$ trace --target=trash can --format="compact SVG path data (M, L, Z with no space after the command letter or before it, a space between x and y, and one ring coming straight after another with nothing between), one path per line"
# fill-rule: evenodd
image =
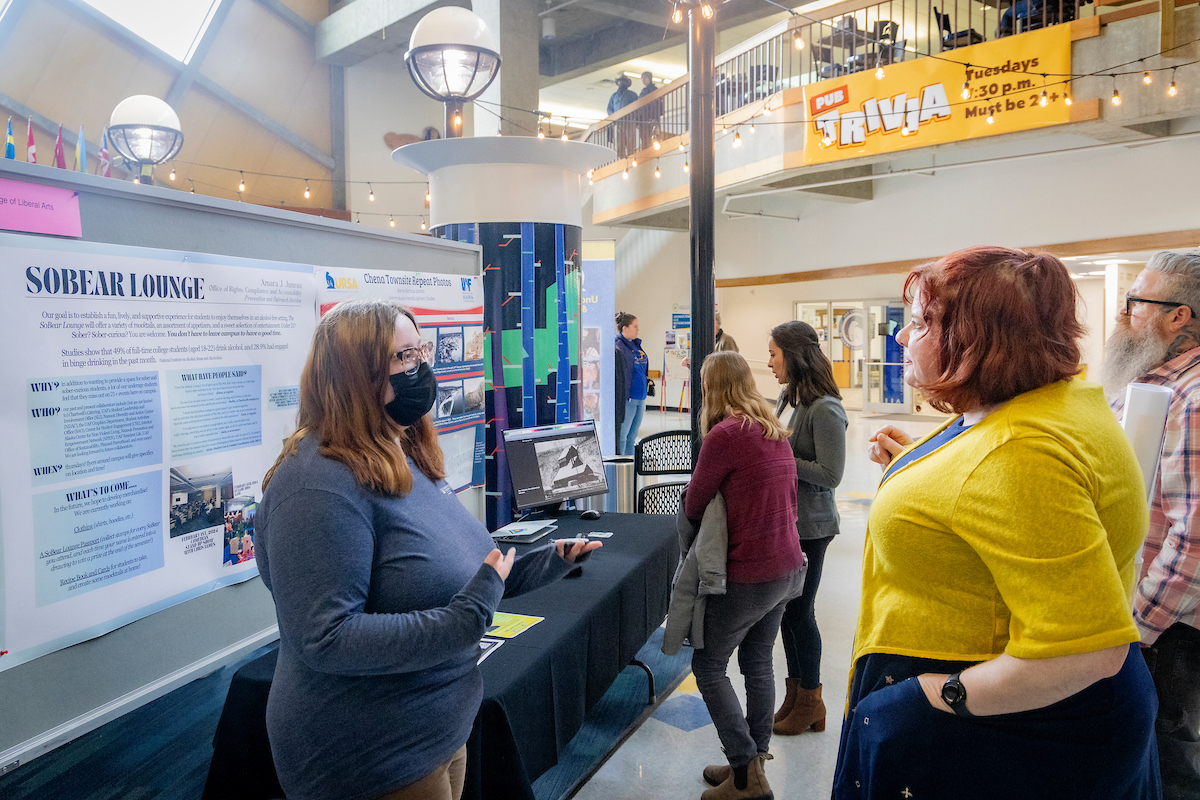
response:
M635 512L635 479L634 458L626 456L618 456L604 459L604 468L608 490L606 494L589 497L581 501L588 508L606 512L631 513Z

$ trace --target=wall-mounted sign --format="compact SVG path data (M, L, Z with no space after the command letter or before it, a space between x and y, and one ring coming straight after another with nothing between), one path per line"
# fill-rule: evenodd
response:
M23 232L74 237L82 236L78 194L74 190L0 178L0 229Z
M1066 123L1071 120L1060 75L1070 74L1070 25L1060 25L944 52L937 58L921 58L884 65L884 76L878 79L870 55L863 71L807 85L803 90L809 123L805 143L805 163L824 163ZM1041 105L1043 89L1046 93L1046 106Z

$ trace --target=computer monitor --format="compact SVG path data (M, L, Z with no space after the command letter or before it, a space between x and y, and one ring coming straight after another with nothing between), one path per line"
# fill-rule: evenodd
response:
M608 491L598 439L593 420L503 431L503 436L516 507L520 509L556 504L567 500L603 494Z

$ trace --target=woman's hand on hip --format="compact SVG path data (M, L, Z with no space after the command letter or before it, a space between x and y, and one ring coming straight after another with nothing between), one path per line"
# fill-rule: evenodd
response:
M510 548L506 554L502 554L499 549L493 549L485 559L484 563L494 568L503 581L507 579L515 559L515 548Z
M868 452L870 460L881 465L885 469L891 463L892 459L906 447L912 444L914 440L904 432L892 426L883 426L868 439L872 443Z

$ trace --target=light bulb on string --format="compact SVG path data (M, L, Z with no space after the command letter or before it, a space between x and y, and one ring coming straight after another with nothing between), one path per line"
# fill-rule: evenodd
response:
M305 183L306 183L303 195L304 199L309 199L311 196L310 188L307 179L305 179Z
M793 33L793 43L794 49L798 50L802 50L805 45L804 41L799 32Z
M240 176L241 176L238 188L239 193L242 193L246 191L246 187L244 181L244 173L241 171L239 171Z
M394 228L395 227L395 223L393 215L389 215L389 226Z
M735 135L734 140L732 146L736 148L741 146L740 131L735 131Z
M427 224L426 222L423 218L420 224L420 229L422 230L426 230L427 228Z
M427 190L425 194L425 202L426 204L430 203L431 199L431 194L429 189L427 186Z
M655 170L654 174L655 178L661 178L661 173L658 165L656 164Z
M176 171L173 167L169 174L169 180L174 181L175 181L176 177Z
M1145 71L1142 79L1144 84L1148 85L1152 83L1152 78L1151 74L1148 70Z
M749 133L754 134L756 131L755 123L751 122L749 128Z
M356 224L361 224L361 218L360 214L356 211Z
M877 67L875 74L876 79L883 79L885 74L882 65Z
M685 164L684 162L683 170L686 174L690 172L690 167L688 162L685 158Z
M652 148L656 151L661 150L661 144L656 137L652 137Z
M1120 106L1121 100L1118 90L1115 87L1111 98L1111 102L1113 106Z
M569 140L566 127L564 126L561 133L560 139L565 142Z
M708 3L703 3L701 6L701 13L704 19L712 19L714 15L713 7Z
M989 111L986 121L988 125L994 124L994 117L993 112Z
M684 145L681 138L679 145L678 144L678 149L681 153L685 151Z
M762 116L767 117L771 116L772 111L769 105L764 105L762 112Z
M374 203L375 197L373 192L373 188L369 181L368 184L369 191L368 200Z
M537 139L544 139L545 135L542 124L539 124L537 132Z
M1175 75L1175 68L1173 68L1172 73L1170 85L1167 91L1167 95L1174 98L1177 94L1177 89L1176 84L1174 79Z
M1038 104L1041 107L1047 107L1049 103L1049 99L1047 94L1046 85L1047 74L1043 73L1043 89Z
M190 194L195 194L194 182L193 180L189 178L189 183L191 184L190 189Z
M910 131L906 124L901 129L901 136L906 137L910 135Z
M136 185L140 185L140 176L135 176L132 182Z
M629 175L628 168L623 169L623 178L624 180L628 180Z
M964 81L961 93L960 93L963 100L970 100L971 93L968 81Z
M683 14L682 10L678 6L676 3L671 14L671 19L672 23L677 24L681 23L683 18Z
M828 134L822 138L822 145L829 148L833 143L833 139Z
M635 155L631 160L631 166L635 168L637 167L637 160Z
M1065 85L1064 92L1064 102L1066 106L1072 106L1073 101L1070 95L1070 82L1069 79Z

